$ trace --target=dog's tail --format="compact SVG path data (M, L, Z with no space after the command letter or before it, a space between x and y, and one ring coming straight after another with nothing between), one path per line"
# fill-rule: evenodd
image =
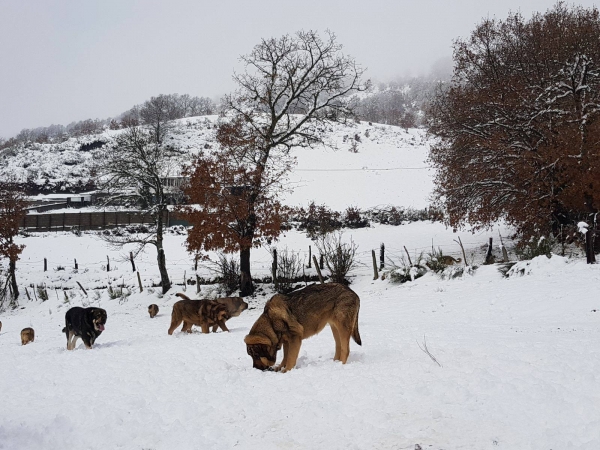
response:
M354 327L352 333L352 337L355 342L359 345L362 345L361 336L360 338L358 323L358 314L357 312L356 319L354 325Z
M189 300L191 299L184 294L182 293L177 293L176 296L181 298L185 300Z

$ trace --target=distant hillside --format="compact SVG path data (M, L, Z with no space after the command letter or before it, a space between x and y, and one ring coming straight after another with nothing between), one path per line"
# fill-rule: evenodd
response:
M429 145L422 130L363 122L347 125L332 125L323 130L325 145L314 148L292 150L297 163L289 178L289 190L286 197L286 203L296 206L313 200L340 209L350 206L370 207L382 204L391 204L421 208L428 205L427 197L432 187L431 174L425 165ZM71 139L58 144L21 143L0 151L0 178L15 176L18 182L25 184L29 193L78 192L94 189L93 161L103 158L104 147L113 145L115 137L124 130L108 130ZM213 115L174 120L174 126L167 136L165 144L181 150L181 156L174 160L169 175L178 175L182 166L191 162L191 157L202 150L209 151L214 148L217 117Z

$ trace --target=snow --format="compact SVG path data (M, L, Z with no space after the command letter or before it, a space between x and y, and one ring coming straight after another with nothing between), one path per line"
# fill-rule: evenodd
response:
M130 247L118 250L107 247L96 233L37 233L17 240L26 247L16 269L22 295L17 309L0 313L0 449L170 449L174 448L307 449L413 449L417 444L423 449L600 449L600 265L588 265L581 259L554 255L517 263L504 278L495 265L483 266L460 278L444 281L431 273L402 285L373 278L371 252L385 242L386 255L399 265L406 248L413 259L439 246L447 254L463 258L456 237L461 236L469 264L482 265L489 237L501 232L512 260L510 230L503 225L476 234L456 233L439 223L415 222L395 227L383 225L343 232L358 245L359 266L351 275L351 287L361 298L359 323L363 346L352 343L348 364L333 362L334 340L329 330L303 342L297 367L287 374L255 371L243 340L272 293L270 285L259 285L263 291L249 301L250 309L226 323L231 333L167 335L171 309L185 277L195 278L192 257L185 252L182 228L173 226L165 240L168 271L176 285L165 297L159 294L155 251L150 249L135 260L145 289L140 292L128 258ZM339 210L350 204L363 208L379 204L426 206L432 182L428 170L371 171L360 168L416 167L425 163L426 143L410 145L412 135L418 143L419 131L373 129L365 140L366 123L357 126L363 145L357 154L329 147L298 152L298 169L324 168L328 172L293 172L292 178L302 184L287 199L288 204L307 204L311 199ZM92 350L85 350L80 340L77 350L67 351L63 329L65 312L72 306L100 306L108 311L107 327ZM296 251L306 258L311 242L303 233L289 230L275 246ZM256 278L269 275L271 262L269 247L252 250L252 270ZM49 300L27 300L23 287L46 284ZM125 286L133 293L127 298L109 299L106 286ZM31 326L36 330L35 342L21 347L19 330ZM215 285L202 285L201 296L218 296ZM153 302L161 308L157 317L150 320L146 308ZM214 277L208 266L199 267L198 276ZM196 286L187 286L186 294L194 298ZM423 351L425 344L440 366ZM48 271L43 273L43 258L48 260ZM86 297L76 282L88 289ZM334 172L336 168L360 170Z

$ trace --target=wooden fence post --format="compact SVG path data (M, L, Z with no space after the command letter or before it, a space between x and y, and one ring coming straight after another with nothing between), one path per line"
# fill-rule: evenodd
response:
M489 239L489 243L487 252L485 260L485 264L493 264L494 262L494 258L492 254L492 247L493 239L491 236Z
M384 268L385 249L385 247L384 243L381 243L380 248L380 265L379 270L383 270Z
M311 245L309 245L308 260L308 264L307 268L311 268L312 261L311 260L312 255L311 250Z
M408 258L409 264L412 268L412 264L413 265L408 251L406 247L404 245L403 248L404 248Z
M87 292L83 287L79 281L76 281L79 286L86 296L86 297L88 296Z
M75 270L78 270L78 264L76 259L74 259L74 266Z
M197 290L197 294L199 294L201 290L200 283L200 279L198 275L196 273L196 282Z
M320 262L319 266L322 271L324 268L324 256L322 255L320 255Z
M110 270L110 264L109 257L107 254L107 272L111 271Z
M136 269L133 256L132 252L130 252L130 259L132 267L132 271L135 272L136 270Z
M373 280L377 280L379 278L377 264L375 250L372 250L372 256L373 264L374 276Z
M44 272L48 271L47 270L47 260L48 259L44 258Z
M319 265L318 264L315 256L313 254L313 261L315 265L319 279L321 284L324 284L324 282Z
M31 301L31 298L29 293L27 289L27 287L25 287L25 290L28 300Z
M277 274L277 250L273 248L273 256L272 271L272 275L273 283L276 289L277 289L278 285Z
M137 272L137 276L140 292L140 293L143 292L143 288L140 275L139 271Z
M183 284L183 288L184 292L187 290L187 286L186 271L184 270Z

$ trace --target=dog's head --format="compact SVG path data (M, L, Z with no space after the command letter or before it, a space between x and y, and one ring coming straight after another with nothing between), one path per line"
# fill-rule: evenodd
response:
M277 352L281 347L281 345L273 342L264 335L248 334L244 340L247 346L247 353L253 358L253 367L260 370L269 370L276 362Z
M244 311L248 308L248 304L240 297L227 297L216 300L220 303L226 305L230 316L233 317L237 317Z
M104 331L105 327L104 326L107 320L107 314L105 310L101 308L91 308L90 315L93 326L96 331Z

